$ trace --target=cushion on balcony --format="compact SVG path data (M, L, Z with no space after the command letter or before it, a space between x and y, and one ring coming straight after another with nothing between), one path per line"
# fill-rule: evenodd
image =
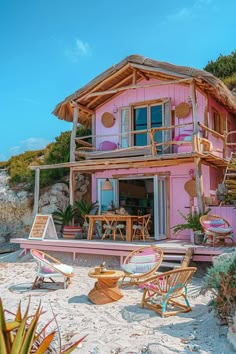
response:
M113 150L117 149L117 144L113 142L109 141L104 141L100 143L99 148L100 151L106 151Z

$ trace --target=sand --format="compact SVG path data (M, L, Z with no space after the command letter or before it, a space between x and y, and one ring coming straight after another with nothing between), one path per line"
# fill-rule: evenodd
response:
M70 255L62 257L58 254L50 253L66 263L73 265L75 275L71 285L65 290L61 288L54 291L40 290L29 290L35 275L35 264L29 254L18 259L19 251L4 257L0 257L0 295L6 308L14 312L20 300L24 309L27 305L29 296L31 296L31 310L35 309L41 300L43 308L46 312L40 321L44 322L52 318L54 312L57 316L57 321L61 334L62 340L64 344L88 334L81 347L77 349L73 353L88 354L115 354L147 353L151 354L190 353L194 351L201 353L227 354L234 353L233 349L226 339L227 327L220 326L208 304L211 298L211 294L199 295L204 271L199 269L189 286L189 298L192 308L192 312L169 317L164 319L151 310L139 308L142 294L142 290L136 287L122 289L124 297L116 302L104 305L95 305L89 301L87 295L94 285L94 279L88 277L88 271L104 259L100 257L79 257L73 263ZM118 259L114 257L106 257L106 264L111 268L119 269Z

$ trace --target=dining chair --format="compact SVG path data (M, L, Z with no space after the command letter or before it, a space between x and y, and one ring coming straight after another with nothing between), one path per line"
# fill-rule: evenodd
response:
M136 238L145 240L150 238L149 228L151 219L151 214L145 214L147 215L139 216L138 215L137 220L136 222L133 226L133 230L132 239L133 240Z
M102 240L108 237L112 236L113 240L116 240L117 232L123 241L124 239L122 231L122 230L124 227L124 225L119 223L117 223L117 220L115 215L116 214L108 213L103 215L103 220L102 220L104 232L102 236ZM107 215L112 216L113 214L113 218L107 218Z

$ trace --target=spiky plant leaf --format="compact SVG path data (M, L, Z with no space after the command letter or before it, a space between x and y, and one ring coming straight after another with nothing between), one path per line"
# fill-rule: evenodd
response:
M77 348L77 346L88 336L86 335L80 339L67 348L63 351L62 350L61 354L70 354L73 350Z
M55 336L56 332L54 332L56 331L52 332L44 338L44 339L37 350L36 350L35 354L45 354L46 351L49 347L53 340Z
M21 353L21 349L24 338L24 337L26 330L26 325L28 316L30 300L29 300L28 304L21 322L13 342L11 354L17 354Z
M0 344L1 354L8 354L9 352L7 348L4 334L1 329L0 327Z
M0 299L0 328L2 332L4 339L5 347L6 345L6 350L9 351L10 349L10 336L8 332L6 330L6 322L4 314L3 304L1 298Z
M25 333L24 339L21 347L20 354L28 354L31 348L35 338L35 335L39 318L40 318L41 312L41 305L39 305L34 316L33 317Z

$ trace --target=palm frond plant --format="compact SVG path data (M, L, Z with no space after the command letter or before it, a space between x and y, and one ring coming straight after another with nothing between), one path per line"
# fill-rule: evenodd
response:
M172 227L174 232L174 234L176 234L181 231L188 229L195 231L201 230L202 228L200 221L201 216L209 213L210 209L209 209L202 213L195 212L186 214L183 214L179 209L178 211L185 221L185 222L176 225Z
M39 331L39 324L40 316L44 313L40 303L37 308L35 313L32 315L29 314L30 300L23 314L21 308L21 303L19 303L16 314L14 314L4 309L1 297L0 299L0 350L1 354L39 354L52 353L69 354L84 340L86 336L80 339L71 345L67 346L62 350L62 348L56 348L53 341L58 329L47 333L49 326L55 318L46 323ZM5 314L6 312L14 318L6 321Z
M75 210L78 216L83 218L85 223L86 222L87 222L85 215L90 213L94 208L97 204L97 202L89 203L91 202L87 203L86 202L82 200L80 201L75 201Z
M65 210L63 210L60 208L57 209L57 210L52 213L55 224L60 225L61 227L61 231L63 231L64 226L71 225L72 225L73 220L76 215L77 212L76 211L73 207L72 205L68 205Z

